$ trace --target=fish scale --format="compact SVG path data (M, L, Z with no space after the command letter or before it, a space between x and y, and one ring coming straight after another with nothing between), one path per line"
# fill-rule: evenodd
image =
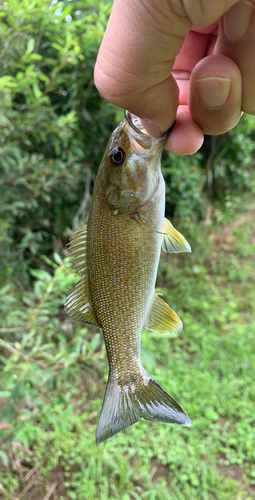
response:
M128 348L124 350L124 354L121 358L122 363L127 363L126 357L130 360L130 350L138 351L141 330L144 323L148 306L148 297L154 292L155 274L155 266L152 259L158 260L158 256L147 248L149 239L151 245L153 239L160 239L159 235L151 235L145 226L123 216L117 218L105 210L101 219L101 229L94 231L90 221L94 219L94 213L101 213L96 204L100 204L100 197L93 207L88 223L88 233L94 235L89 239L87 248L89 281L91 285L91 292L95 311L99 322L103 330L104 336L113 337L113 342L125 344ZM94 253L94 239L98 242L96 246L102 250ZM111 303L111 315L109 315L109 303ZM126 226L125 230L121 230L124 222ZM108 348L109 355L112 359L110 348ZM159 249L162 242L158 242ZM109 321L114 323L113 328Z
M190 246L181 234L164 217L165 195L165 184L160 169L160 158L165 138L156 139L149 136L132 122L132 116L127 114L125 119L112 134L96 178L87 227L83 226L71 239L70 247L76 268L81 278L72 292L68 296L65 306L67 314L78 320L98 325L102 328L109 365L109 377L97 429L96 441L98 446L115 434L136 422L141 418L180 425L192 425L189 417L180 406L145 370L142 364L140 353L141 332L143 327L165 334L181 331L182 324L176 313L155 293L155 283L161 248L169 252L190 251Z

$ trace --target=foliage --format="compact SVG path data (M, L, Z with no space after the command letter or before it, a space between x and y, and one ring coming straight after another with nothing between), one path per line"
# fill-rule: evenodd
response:
M83 1L81 9L79 2L48 2L37 0L31 3L26 0L11 0L2 4L0 23L0 57L2 62L0 70L0 100L1 104L0 123L0 226L6 234L2 240L1 259L1 278L9 276L11 272L18 273L23 281L27 279L26 267L27 259L34 261L38 252L48 254L57 247L70 226L82 200L86 181L90 182L90 171L95 172L102 156L106 141L112 129L113 111L100 97L93 84L93 69L96 55L106 24L111 4ZM86 214L86 206L80 215Z
M243 115L238 125L228 133L217 137L205 137L205 143L199 152L190 156L176 156L166 152L163 157L162 168L166 182L166 191L167 213L180 217L190 217L196 220L200 218L210 218L212 211L207 208L211 207L211 202L218 201L221 207L225 207L233 216L244 192L250 191L255 194L254 144L255 140L255 116ZM217 210L213 215L222 215L221 209L218 214Z
M230 226L186 224L181 229L192 245L192 255L165 256L160 265L158 284L165 298L184 320L184 333L168 338L144 330L142 337L142 356L146 368L180 403L192 418L193 426L187 429L171 425L142 421L124 431L99 448L95 447L95 432L108 371L104 349L100 335L86 326L76 324L61 314L64 297L77 280L70 272L69 261L56 255L52 262L44 258L53 270L53 276L42 270L31 270L35 279L33 290L15 290L14 286L1 291L3 351L0 360L2 366L1 395L5 403L2 413L1 484L7 496L21 494L34 477L37 481L27 493L26 498L43 497L55 484L58 500L70 499L133 500L137 499L170 500L193 498L200 500L252 500L255 490L254 467L255 463L254 444L255 437L254 414L255 391L253 382L255 376L254 273L254 227L253 209L241 214Z
M3 416L7 415L10 421L16 418L20 400L28 400L25 421L36 406L40 408L43 403L43 391L57 386L57 374L60 369L65 377L74 376L77 363L85 363L100 343L100 334L94 334L91 342L88 341L89 335L87 328L80 326L74 330L73 322L67 318L63 311L63 307L67 294L78 280L70 270L71 265L68 258L62 260L58 254L54 254L55 262L43 256L43 260L54 269L53 275L41 269L30 269L31 273L35 279L32 290L15 290L14 286L10 284L2 288L0 292L2 306L3 318L1 331L5 334L5 339L0 341L7 355L8 349L14 355L10 358L1 356L4 378L0 395L10 399L3 412ZM23 424L19 438L28 446L29 441ZM9 337L14 347L10 348L8 343ZM17 323L19 327L12 327ZM87 340L83 336L87 334Z
M190 217L196 220L201 217L206 198L203 194L203 185L205 177L202 165L203 156L200 152L195 155L189 156L176 156L170 153L164 152L162 162L162 170L166 184L166 210L167 214L184 217L182 218Z

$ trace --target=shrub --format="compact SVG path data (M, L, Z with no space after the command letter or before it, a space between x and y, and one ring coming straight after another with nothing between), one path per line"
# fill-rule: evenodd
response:
M73 217L82 201L85 188L87 186L85 200L79 214L84 217L88 208L90 182L99 163L114 120L113 108L101 99L93 84L93 72L94 62L105 27L111 4L87 1L83 2L81 9L79 2L66 3L35 0L32 4L26 0L12 0L3 3L0 21L0 57L2 62L0 70L0 218L0 227L5 231L1 243L2 268L0 274L6 278L12 271L27 280L26 263L39 253L49 254L60 246L59 240L67 236L66 230L72 226Z

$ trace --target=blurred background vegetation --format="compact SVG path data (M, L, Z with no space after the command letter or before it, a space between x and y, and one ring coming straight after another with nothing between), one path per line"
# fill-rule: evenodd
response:
M108 371L102 336L97 330L71 321L63 312L65 297L77 280L71 271L65 248L68 238L87 219L94 179L110 134L124 113L102 99L93 85L93 67L111 8L111 2L86 0L63 1L27 0L10 0L1 2L0 20L0 319L0 496L6 499L123 499L173 500L194 499L242 500L255 498L254 406L255 348L254 299L255 207L253 200L255 189L254 159L255 118L243 115L238 127L223 136L206 138L202 148L196 155L176 157L165 151L161 165L166 181L166 211L192 244L192 256L165 256L160 265L158 284L170 304L180 315L186 327L182 335L167 339L145 331L142 338L143 361L147 369L180 403L192 418L194 427L187 429L141 421L97 450L94 437Z

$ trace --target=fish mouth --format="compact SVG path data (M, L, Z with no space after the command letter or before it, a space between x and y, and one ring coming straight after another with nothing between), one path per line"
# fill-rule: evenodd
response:
M125 116L130 126L132 127L135 132L148 136L148 135L141 122L140 118L133 114L128 111L125 111Z
M126 110L125 114L125 118L129 127L129 131L131 135L136 141L140 145L145 149L159 150L163 148L167 138L168 132L158 138L149 135L142 124L140 118Z

